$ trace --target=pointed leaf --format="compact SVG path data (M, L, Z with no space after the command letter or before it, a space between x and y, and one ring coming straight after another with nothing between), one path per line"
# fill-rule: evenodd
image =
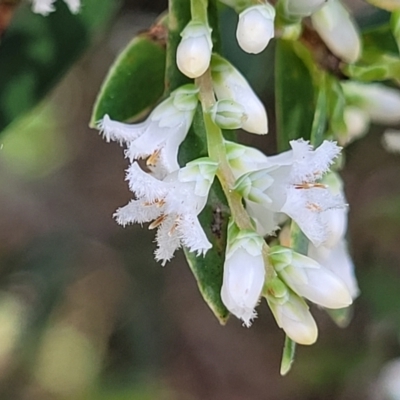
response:
M97 121L101 119L107 113L111 119L119 121L132 120L157 102L162 95L164 90L165 60L166 55L165 44L162 39L155 37L151 32L156 30L158 26L160 30L166 29L160 24L149 31L134 38L116 60L112 66L104 82L95 104L90 123L91 127L95 127Z
M287 374L290 370L295 357L296 343L288 337L286 335L285 340L285 342L282 357L280 370L280 374L283 376Z

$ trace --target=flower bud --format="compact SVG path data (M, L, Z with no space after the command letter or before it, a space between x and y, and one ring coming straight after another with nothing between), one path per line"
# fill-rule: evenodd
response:
M240 13L236 34L239 45L245 52L250 53L257 54L263 51L267 46L271 38L274 38L274 26L275 10L273 6L267 3L266 4L253 6L246 9Z
M211 111L211 116L213 120L217 125L223 129L238 129L242 127L242 124L245 119L245 111L243 107L238 103L232 100L221 100L215 103Z
M331 271L323 267L317 262L308 257L292 251L291 249L279 246L273 246L270 251L270 261L278 275L296 294L324 307L334 309L348 307L352 302L352 298L345 284Z
M313 318L305 301L292 292L280 279L276 277L267 283L264 292L269 306L279 327L284 330L288 337L299 344L306 345L311 345L317 340L318 334L317 326Z
M251 322L256 316L255 308L259 300L264 283L265 275L265 271L262 250L264 240L254 232L250 231L240 231L231 219L228 229L228 243L224 267L223 282L221 292L221 297L224 304L231 313L242 320L247 327L251 326Z
M214 90L219 101L225 99L232 100L242 105L245 111L245 119L242 123L242 128L250 133L265 134L268 132L268 124L266 111L263 105L246 80L230 63L220 56L213 54L211 62L211 70Z
M350 81L341 84L347 101L350 104L358 107L367 113L373 123L374 122L384 124L396 124L400 123L400 91L386 86L384 84L376 83L362 83Z
M382 139L382 144L383 146L388 152L393 153L399 154L400 152L400 132L399 130L391 129L387 129L384 133Z
M321 8L328 0L282 0L280 3L280 8L283 12L284 16L290 19L300 19L309 16Z
M191 21L188 24L181 33L182 39L177 48L177 64L180 71L190 78L196 78L202 75L206 71L209 66L210 62L212 48L211 29L207 26L199 22Z
M347 10L339 0L329 0L325 6L311 16L313 25L315 29L324 41L327 46L336 56L349 63L353 63L357 61L361 53L361 38L356 24Z
M338 133L338 139L339 143L343 146L348 144L354 140L363 136L367 133L369 128L370 122L370 118L367 112L356 106L349 105L345 107L343 116L346 127L346 131Z

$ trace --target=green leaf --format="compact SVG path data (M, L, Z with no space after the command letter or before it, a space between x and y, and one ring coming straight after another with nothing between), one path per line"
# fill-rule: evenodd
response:
M291 41L278 40L277 43L276 53L275 82L278 146L279 151L287 150L289 147L289 141L300 138L309 139L310 137L314 114L314 91L312 79L308 70L303 61L299 58L294 49L294 45Z
M165 64L166 53L164 44L156 39L148 33L144 33L134 38L114 62L103 84L95 104L90 124L91 127L95 127L97 122L107 113L112 120L125 121L134 119L156 103L160 98L164 91L164 86Z
M319 88L317 98L316 106L313 120L311 133L310 140L311 144L315 147L318 147L323 141L327 123L327 101L326 88L323 83Z
M287 374L290 370L295 357L296 343L292 340L289 337L285 336L285 342L282 357L280 370L280 374L283 376Z
M329 118L329 133L332 135L337 135L338 133L348 131L344 120L344 114L346 103L345 95L344 95L342 87L339 80L335 77L329 74L325 74L325 82L327 101L327 110Z
M45 17L33 13L28 5L20 7L2 40L0 47L0 132L15 119L35 106L56 83L91 42L101 29L114 15L118 7L119 2L115 0L83 0L82 11L74 16L63 2L57 2L57 11Z
M389 24L385 24L378 27L366 30L362 34L363 52L367 51L368 52L375 50L381 53L386 53L395 55L399 55L399 50L394 35L393 35L391 26Z

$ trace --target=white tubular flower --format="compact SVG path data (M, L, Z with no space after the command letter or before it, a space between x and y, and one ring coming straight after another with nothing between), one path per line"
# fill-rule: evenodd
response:
M268 157L271 166L242 175L235 184L235 189L244 197L249 214L256 222L259 234L263 235L272 234L276 229L276 222L281 218L278 213L285 214L294 220L309 239L317 246L321 245L328 237L329 231L322 216L325 211L333 208L344 207L343 198L339 195L335 196L331 194L325 185L317 182L329 169L334 160L340 154L340 148L334 142L324 141L322 145L315 150L304 140L290 141L292 150L272 157ZM272 222L270 225L262 221Z
M301 19L309 16L320 9L328 0L283 0L279 3L284 15L290 19Z
M54 4L55 0L32 0L32 8L33 12L46 16L55 10ZM79 12L80 8L80 0L64 0L71 12L75 14Z
M206 25L200 22L194 21L190 21L181 33L182 39L177 48L177 58L176 58L178 67L181 72L190 78L196 78L202 75L206 71L209 66L211 57L212 48L211 29Z
M386 86L379 83L362 83L351 81L342 82L342 87L348 104L358 108L367 113L371 120L373 122L381 124L396 124L400 123L400 91Z
M167 174L179 169L177 158L179 146L185 138L190 127L191 126L198 100L197 96L198 90L195 85L185 85L172 92L170 96L155 108L144 122L136 124L127 124L111 120L107 115L99 122L98 127L108 143L111 140L127 144L126 156L131 162L136 159L148 158L147 164L157 177L163 179Z
M354 272L354 265L348 251L346 240L343 237L334 247L330 248L325 246L321 246L317 248L310 243L308 250L308 256L332 272L343 281L352 299L355 299L359 294L359 290L356 278Z
M367 112L356 106L349 105L345 107L343 116L346 127L346 131L338 133L338 139L339 143L343 146L348 144L357 139L362 137L368 132L369 128L371 122L370 117Z
M275 8L267 2L266 4L253 6L246 9L240 13L236 34L239 45L245 52L250 53L257 54L263 51L267 46L269 42L274 36L274 30Z
M232 100L242 105L245 111L245 119L242 124L242 128L250 133L265 134L268 132L268 123L266 111L263 105L246 80L230 63L220 56L213 54L211 62L211 68L213 87L218 100Z
M346 62L353 63L357 61L361 54L361 39L358 28L355 22L348 11L339 0L328 0L326 5L316 12L311 16L313 25L315 29L324 41L332 53Z
M137 163L133 163L127 171L127 178L131 190L135 193L136 199L116 211L115 216L118 223L124 226L131 223L143 223L153 221L150 225L150 229L158 228L156 239L158 246L155 255L157 261L162 261L162 266L172 258L175 251L182 246L188 247L189 251L204 255L211 246L197 218L198 214L202 211L206 203L209 191L218 165L207 158L202 158L189 163L183 168L169 175L161 181L144 172Z
M280 246L275 246L270 249L269 257L270 262L281 279L297 294L315 303L327 308L334 309L343 308L349 306L352 302L352 298L346 285L330 270L322 266L314 260L308 257L295 252L288 248Z
M259 301L264 283L265 275L264 263L262 253L263 239L253 231L240 231L234 223L230 221L228 229L228 241L225 261L224 266L223 283L221 291L221 297L224 304L231 313L242 320L245 326L249 327L252 321L256 316L255 308Z
M305 301L292 292L279 278L275 278L267 283L264 292L269 306L279 327L285 331L286 335L294 341L302 345L311 345L317 340L318 334L318 328L313 318Z

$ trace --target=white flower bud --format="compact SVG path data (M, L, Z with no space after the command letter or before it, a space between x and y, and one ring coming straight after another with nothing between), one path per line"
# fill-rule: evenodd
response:
M298 295L304 297L313 302L327 308L335 309L347 307L352 303L352 298L345 284L331 271L323 267L317 262L308 257L292 251L291 249L279 246L274 246L270 252L270 261L280 278Z
M199 22L191 21L188 24L181 33L182 39L177 48L177 64L180 71L190 78L196 78L202 75L207 69L209 67L212 49L211 29L207 26Z
M346 127L346 131L338 133L338 139L339 143L343 146L348 144L354 140L359 138L365 135L368 131L370 124L370 118L367 112L360 108L355 106L350 105L345 107L343 116Z
M328 0L327 4L321 9L311 16L313 25L315 29L328 47L336 56L349 63L353 63L357 61L361 53L361 38L356 24L347 9L343 6L339 0Z
M54 4L55 0L32 0L32 8L33 12L46 16L55 10ZM71 12L75 14L79 12L81 4L80 5L80 0L64 0Z
M274 38L274 26L275 10L273 6L267 3L266 4L253 6L246 9L240 13L236 34L237 39L240 46L245 52L250 53L257 54L263 51L267 46L271 38Z
M386 86L384 84L376 83L363 83L351 81L341 83L347 102L358 107L367 113L373 122L384 124L396 124L400 123L400 91Z
M259 300L264 283L265 275L264 263L262 254L263 238L251 231L239 231L234 223L230 221L228 232L228 244L224 266L223 284L221 291L221 297L224 304L231 313L242 320L247 327L251 326L251 322L256 316L255 308Z
M213 54L211 62L211 70L214 90L219 101L220 100L227 99L232 100L242 105L245 111L245 120L242 124L242 128L249 132L259 134L266 134L268 131L268 123L266 111L263 105L246 80L230 63L220 56Z
M223 129L238 129L242 127L242 124L245 119L245 111L243 107L238 103L232 100L221 100L216 102L211 110L211 116L213 120L217 125Z
M300 19L309 16L321 8L328 0L282 0L281 5L282 9L285 16L291 19Z
M398 130L393 129L389 129L384 132L384 134L382 138L382 144L385 149L389 152L392 153L400 154L400 131Z
M275 278L266 285L265 294L268 304L272 312L279 327L284 330L287 336L297 343L304 345L311 345L317 340L318 334L318 328L313 318L305 301L292 292L279 278Z

